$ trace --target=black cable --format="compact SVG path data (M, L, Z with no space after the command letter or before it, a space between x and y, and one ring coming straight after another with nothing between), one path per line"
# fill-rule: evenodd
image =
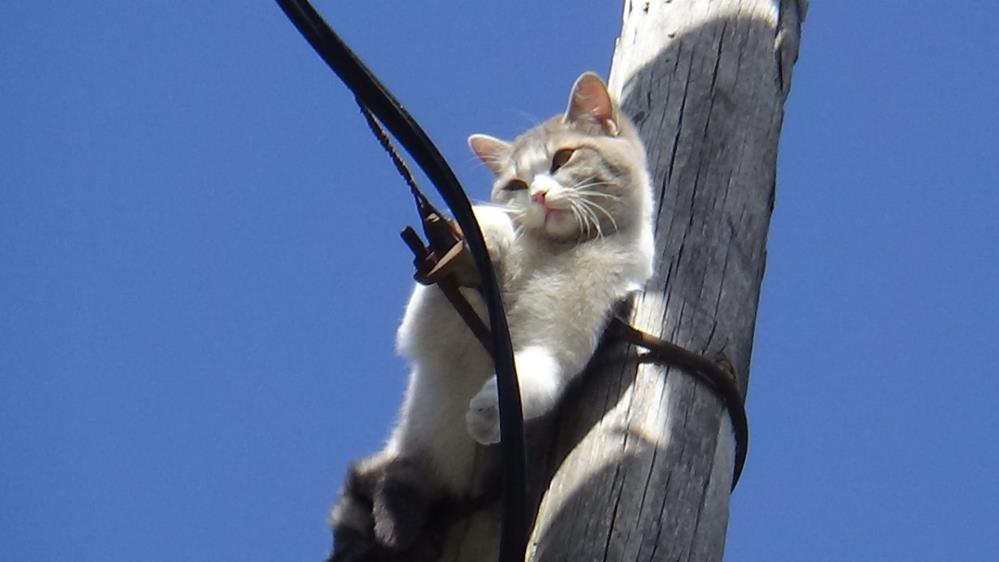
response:
M377 117L409 153L438 190L463 232L481 277L481 289L488 308L498 385L503 477L503 514L499 558L500 562L522 561L526 550L528 513L526 497L526 468L521 401L506 318L495 274L488 256L484 240L468 199L450 167L422 129L403 107L364 65L306 0L277 0L278 4L314 49L371 113Z
M639 359L657 361L679 366L708 385L721 400L727 411L731 421L736 444L731 490L735 489L739 481L746 461L749 439L749 426L743 397L736 382L735 376L717 363L699 354L635 328L619 317L614 316L607 329L608 333L622 340L649 350L648 354Z

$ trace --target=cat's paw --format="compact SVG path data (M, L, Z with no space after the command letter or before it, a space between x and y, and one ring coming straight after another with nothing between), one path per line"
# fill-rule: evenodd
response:
M515 233L512 222L508 214L502 208L490 206L476 206L474 210L476 218L485 239L487 250L493 262L499 262L507 251L515 237Z
M474 440L481 444L486 445L494 444L500 442L500 432L497 381L494 375L487 381L476 395L469 401L469 408L466 414L466 422L467 430Z

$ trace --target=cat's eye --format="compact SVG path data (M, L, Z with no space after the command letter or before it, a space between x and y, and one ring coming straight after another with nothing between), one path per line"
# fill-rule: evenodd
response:
M566 164L574 153L574 149L567 148L556 151L552 159L552 161L550 173L554 173L560 168Z
M528 190L528 185L523 181L518 179L514 179L509 181L506 185L502 188L507 191L513 191Z

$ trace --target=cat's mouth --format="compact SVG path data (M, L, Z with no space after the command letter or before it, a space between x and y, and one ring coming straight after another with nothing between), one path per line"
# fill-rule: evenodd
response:
M525 217L528 228L540 230L550 236L560 237L568 235L574 223L571 219L572 215L572 210L553 201L533 201L528 209Z
M546 224L549 219L557 219L569 212L569 209L564 207L557 202L553 200L555 198L542 196L539 198L534 198L533 202L541 213L543 213L544 221Z

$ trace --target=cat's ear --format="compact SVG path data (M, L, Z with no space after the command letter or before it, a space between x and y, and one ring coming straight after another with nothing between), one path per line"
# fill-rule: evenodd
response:
M468 139L468 144L471 149L485 165L497 175L502 174L503 163L510 154L512 145L494 137L482 134L473 134Z
M584 72L573 85L565 115L565 122L586 121L599 124L607 135L615 136L619 133L618 118L615 106L605 84L599 76L592 72Z

